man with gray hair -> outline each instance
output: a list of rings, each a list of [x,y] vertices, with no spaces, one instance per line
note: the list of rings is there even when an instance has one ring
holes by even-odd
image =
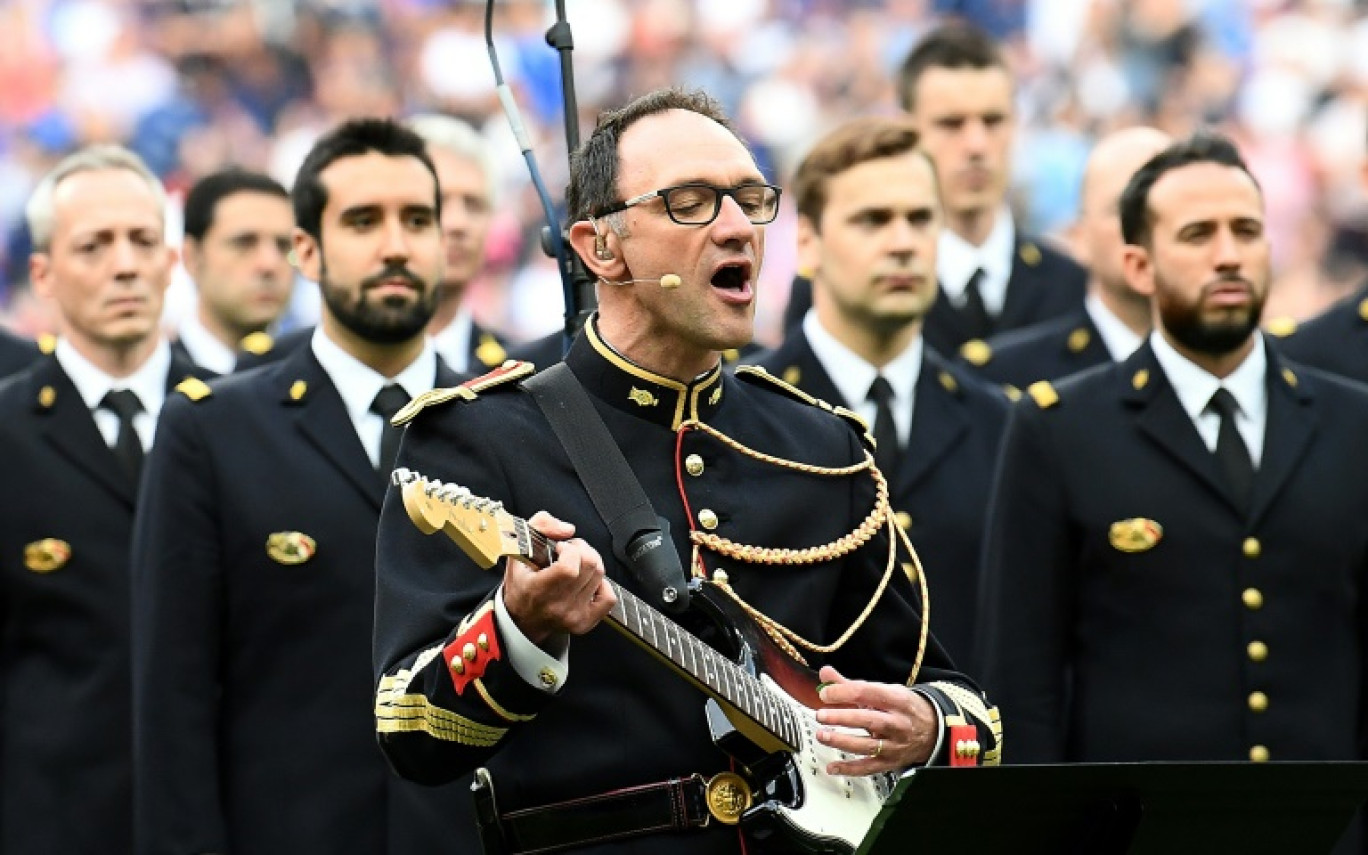
[[[158,327],[175,253],[164,241],[165,194],[159,181],[133,153],[115,146],[94,146],[67,157],[38,185],[26,209],[34,247],[29,266],[34,293],[53,304],[62,331],[53,352],[0,384],[0,466],[10,488],[0,492],[0,695],[0,851],[82,853],[131,852],[130,540],[143,453],[150,447],[164,398],[177,383],[197,384],[194,365],[174,357]]]
[[[485,245],[492,218],[496,189],[495,170],[482,138],[470,125],[458,119],[438,114],[421,114],[405,122],[426,142],[429,154],[436,167],[442,196],[442,229],[445,240],[446,267],[439,291],[439,304],[427,330],[439,354],[459,373],[479,373],[499,366],[506,359],[505,342],[498,334],[477,324],[465,299],[470,283],[479,275],[485,259]]]

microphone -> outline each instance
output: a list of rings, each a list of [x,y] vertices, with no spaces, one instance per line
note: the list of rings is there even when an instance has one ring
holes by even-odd
[[[640,282],[645,282],[658,283],[661,288],[665,290],[676,290],[682,283],[682,279],[678,274],[668,273],[657,279],[608,280],[605,278],[600,277],[605,283],[615,285],[622,285]]]

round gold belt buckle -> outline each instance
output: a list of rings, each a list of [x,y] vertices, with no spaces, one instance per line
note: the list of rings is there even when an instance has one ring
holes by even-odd
[[[747,782],[739,775],[729,772],[722,772],[713,776],[705,785],[705,793],[708,810],[714,818],[725,824],[734,825],[738,823],[742,815],[752,805],[752,791]]]

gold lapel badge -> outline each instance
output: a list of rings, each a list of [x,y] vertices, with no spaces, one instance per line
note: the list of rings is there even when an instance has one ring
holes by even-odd
[[[1125,553],[1139,553],[1153,548],[1163,537],[1163,527],[1156,521],[1144,518],[1131,518],[1114,522],[1109,529],[1109,541],[1114,548]]]
[[[65,541],[54,538],[47,538],[30,543],[25,546],[24,554],[25,566],[31,571],[42,574],[50,573],[65,566],[71,557],[72,551],[70,544]]]
[[[649,391],[634,386],[630,390],[628,397],[632,402],[643,407],[653,406],[658,404],[658,399]]]
[[[294,531],[274,532],[267,537],[266,550],[269,557],[282,565],[291,566],[302,564],[311,559],[317,550],[316,540],[306,534]]]

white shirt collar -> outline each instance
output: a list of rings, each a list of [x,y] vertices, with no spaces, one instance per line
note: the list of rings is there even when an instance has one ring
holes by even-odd
[[[1113,361],[1120,362],[1128,358],[1140,347],[1144,340],[1142,336],[1138,335],[1111,311],[1096,294],[1090,293],[1085,300],[1085,308],[1097,331]]]
[[[888,380],[894,394],[894,420],[897,426],[900,441],[905,445],[910,436],[916,386],[921,372],[924,350],[923,338],[918,334],[905,350],[880,370],[874,367],[827,331],[818,320],[815,310],[809,310],[803,321],[803,331],[811,348],[844,399],[846,406],[861,415],[872,425],[876,405],[868,399],[869,388],[880,373]]]
[[[172,359],[169,345],[165,339],[160,340],[150,356],[135,372],[125,378],[113,378],[87,359],[65,338],[59,338],[54,351],[54,355],[63,371],[68,375],[88,409],[95,411],[107,393],[116,389],[128,389],[137,395],[146,413],[155,420],[164,403]]]
[[[393,378],[387,378],[349,354],[327,336],[321,324],[315,330],[310,343],[314,354],[338,391],[354,424],[374,415],[369,411],[378,392],[385,386],[392,383],[399,384],[410,398],[429,390],[435,385],[436,352],[429,340],[424,340],[423,350],[409,365]]]
[[[1220,417],[1207,409],[1212,396],[1218,388],[1224,387],[1231,393],[1239,408],[1235,421],[1255,467],[1260,466],[1267,420],[1267,356],[1262,335],[1256,333],[1253,348],[1242,364],[1224,379],[1219,379],[1178,353],[1157,328],[1150,334],[1150,342],[1156,358],[1172,386],[1184,410],[1193,421],[1208,450],[1214,450],[1218,439]]]
[[[226,345],[205,327],[195,312],[191,312],[185,318],[178,328],[178,340],[184,346],[192,361],[199,365],[220,375],[232,373],[236,365],[237,355],[233,348]]]
[[[1015,245],[1015,226],[1010,209],[1004,205],[996,215],[993,228],[982,245],[975,246],[948,228],[942,229],[938,243],[937,274],[942,292],[957,308],[963,305],[965,285],[976,270],[983,269],[984,275],[979,287],[987,310],[992,315],[1000,314],[1005,303],[1007,285],[1011,275]]]
[[[473,316],[467,305],[463,303],[450,323],[431,338],[433,346],[451,369],[458,373],[466,373],[469,369],[469,361],[471,346],[471,337],[473,329]]]

